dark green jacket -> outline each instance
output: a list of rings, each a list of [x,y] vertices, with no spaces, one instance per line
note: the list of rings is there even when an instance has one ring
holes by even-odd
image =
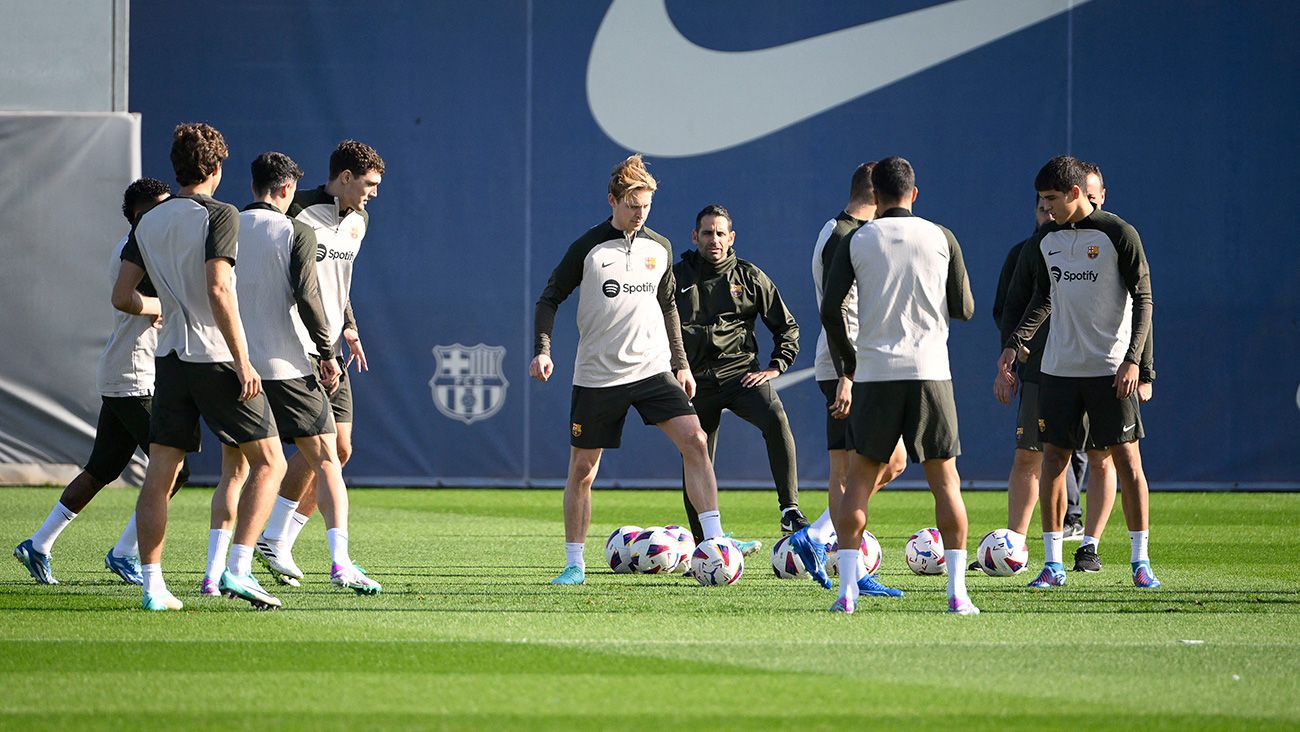
[[[736,258],[734,250],[716,267],[707,263],[695,249],[684,253],[674,268],[677,292],[676,298],[685,348],[695,378],[713,378],[720,382],[739,377],[748,372],[771,368],[783,373],[793,364],[798,352],[798,325],[769,277],[752,263]],[[761,318],[773,335],[774,347],[772,355],[766,366],[760,365],[755,330],[755,318]]]

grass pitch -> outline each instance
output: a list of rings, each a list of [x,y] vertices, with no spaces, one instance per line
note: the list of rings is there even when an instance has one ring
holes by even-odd
[[[1073,726],[1082,729],[1295,729],[1300,722],[1300,495],[1154,494],[1151,557],[1164,588],[1140,592],[1129,582],[1127,534],[1118,508],[1101,546],[1102,574],[1069,574],[1069,586],[1045,592],[1024,587],[1034,572],[1012,578],[969,577],[969,589],[984,614],[966,619],[945,614],[944,578],[914,576],[901,560],[908,534],[934,521],[928,493],[885,491],[873,502],[872,529],[884,545],[883,580],[908,592],[901,600],[865,598],[851,618],[826,613],[835,596],[805,580],[775,580],[765,551],[777,536],[775,498],[767,491],[723,494],[724,527],[765,543],[737,586],[710,589],[678,577],[614,575],[603,567],[603,538],[618,525],[682,522],[680,496],[676,492],[606,491],[595,493],[587,586],[566,589],[547,584],[563,564],[559,491],[353,491],[352,554],[385,588],[381,597],[360,597],[329,587],[322,522],[313,519],[294,553],[309,575],[302,588],[278,593],[287,609],[262,614],[234,601],[200,598],[196,592],[206,553],[208,490],[190,488],[174,499],[165,564],[170,588],[187,604],[181,613],[140,612],[138,588],[118,584],[101,563],[134,504],[134,491],[106,490],[62,535],[52,555],[60,587],[37,586],[12,558],[0,567],[0,729],[166,728],[351,729],[362,727],[602,729],[657,721],[691,729],[889,728],[938,723],[959,730]],[[0,534],[11,547],[31,534],[59,496],[55,489],[5,489]],[[972,550],[982,534],[1005,523],[1004,493],[969,493]],[[824,505],[824,493],[806,491],[803,503],[810,516]],[[1042,561],[1036,528],[1031,536],[1032,565]]]

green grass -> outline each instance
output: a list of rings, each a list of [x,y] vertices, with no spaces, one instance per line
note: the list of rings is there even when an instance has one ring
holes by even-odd
[[[1068,587],[1043,593],[1024,588],[1029,578],[969,577],[970,592],[984,614],[969,619],[946,615],[943,578],[913,576],[900,559],[906,536],[933,521],[931,501],[923,492],[885,492],[873,505],[873,530],[884,544],[884,580],[908,592],[900,601],[867,598],[851,618],[825,612],[835,597],[806,581],[775,580],[764,552],[752,557],[738,586],[705,589],[684,578],[615,575],[603,569],[603,539],[616,525],[680,522],[680,496],[673,492],[596,492],[587,586],[561,589],[547,584],[563,563],[559,491],[353,491],[352,553],[386,589],[371,599],[331,590],[321,521],[310,524],[295,554],[309,575],[302,589],[281,592],[286,610],[260,614],[232,601],[201,599],[195,590],[204,562],[209,491],[189,488],[175,498],[165,565],[170,586],[187,604],[181,613],[140,612],[138,588],[116,584],[101,563],[134,502],[134,491],[107,490],[64,532],[53,554],[60,587],[37,587],[13,559],[0,564],[0,728],[241,728],[330,730],[373,727],[600,729],[661,719],[689,729],[889,728],[938,723],[957,729],[1053,727],[1162,729],[1293,728],[1300,724],[1300,564],[1300,495],[1156,494],[1153,499],[1153,562],[1165,588],[1139,592],[1129,582],[1127,536],[1118,508],[1102,545],[1103,573],[1071,576]],[[13,546],[35,529],[59,495],[54,489],[4,489],[0,533]],[[770,492],[723,495],[724,526],[742,536],[775,539],[777,514]],[[973,546],[983,533],[1004,523],[1005,497],[1000,492],[968,494]],[[824,504],[824,493],[807,491],[804,509],[813,514]],[[1030,538],[1035,563],[1042,558],[1036,532]]]

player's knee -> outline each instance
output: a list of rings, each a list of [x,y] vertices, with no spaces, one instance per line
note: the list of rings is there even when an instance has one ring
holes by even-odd
[[[708,445],[706,433],[701,429],[697,429],[692,432],[687,434],[681,441],[680,447],[684,458],[708,460]]]

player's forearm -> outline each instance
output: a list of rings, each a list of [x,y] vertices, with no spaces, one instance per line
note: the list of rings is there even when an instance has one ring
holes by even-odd
[[[534,356],[541,355],[550,355],[551,349],[551,336],[554,326],[557,308],[543,299],[536,303],[534,317],[534,331],[535,335],[534,348]]]

